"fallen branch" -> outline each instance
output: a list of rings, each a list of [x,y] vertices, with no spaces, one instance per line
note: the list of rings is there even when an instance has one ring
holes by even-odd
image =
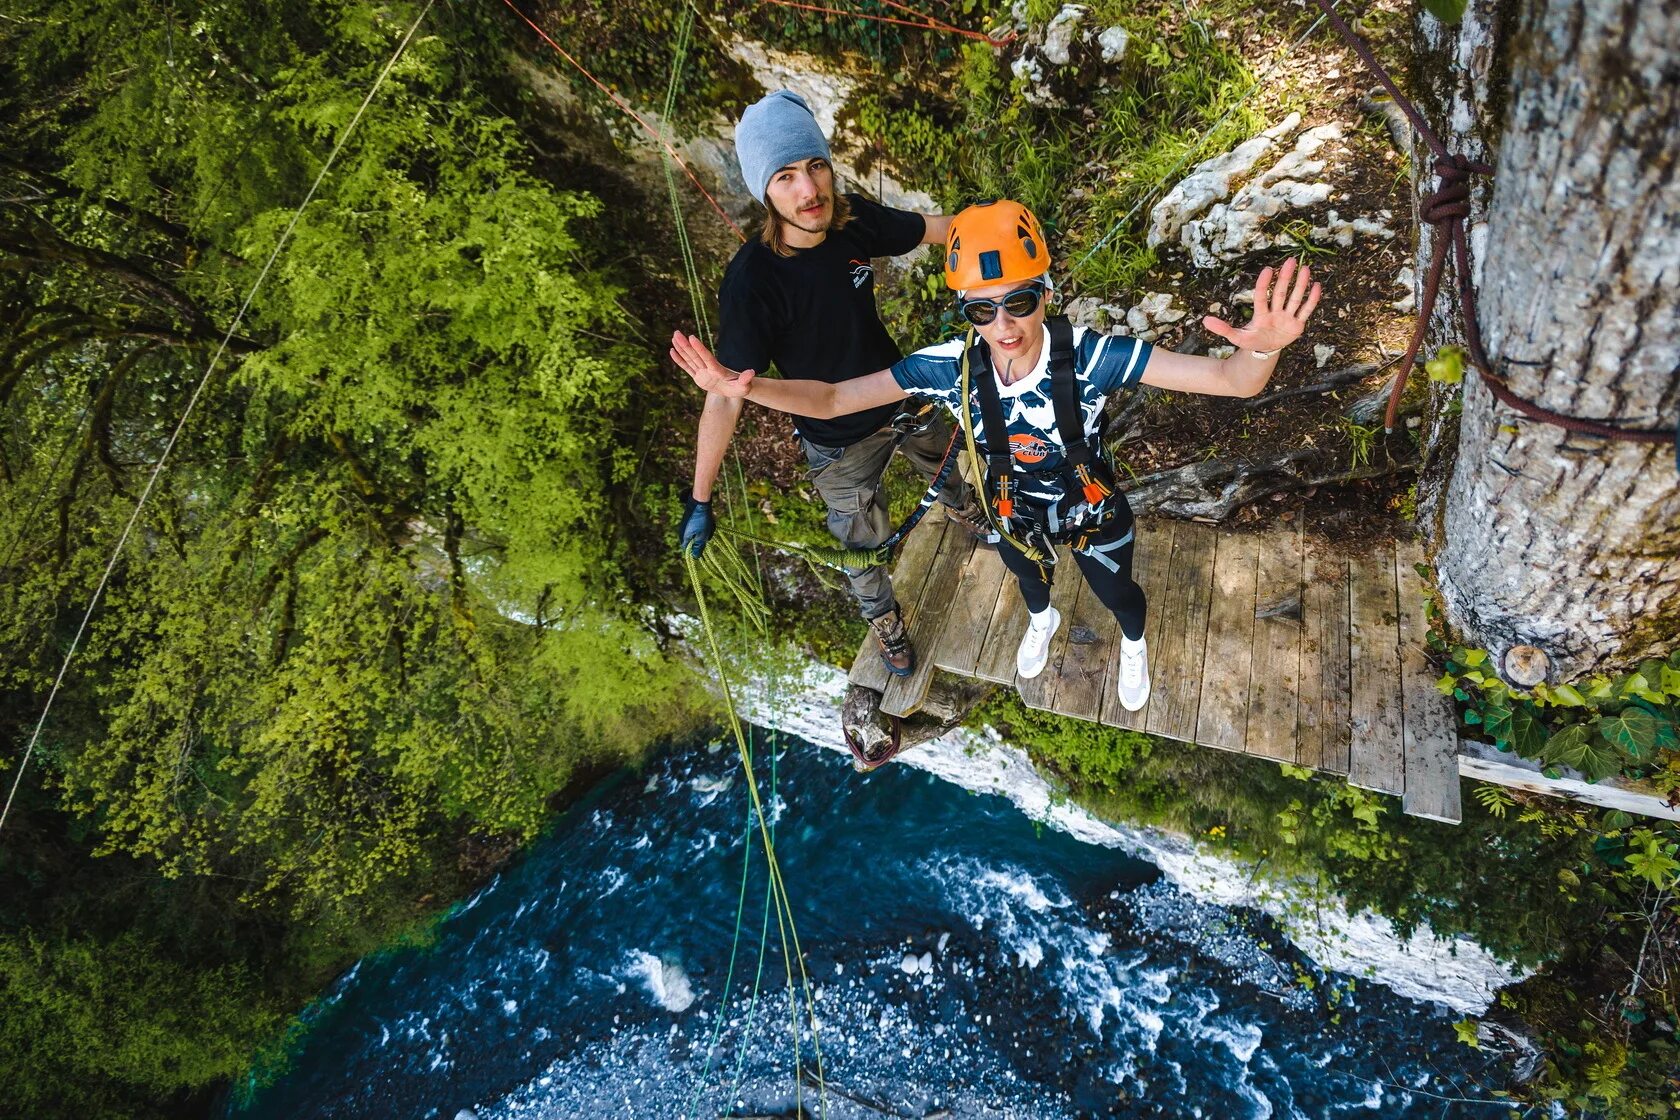
[[[1249,409],[1257,409],[1294,397],[1327,393],[1357,383],[1391,365],[1392,361],[1386,365],[1363,363],[1326,373],[1320,380],[1307,385],[1281,389],[1249,399],[1243,406]]]
[[[1135,513],[1157,513],[1180,518],[1222,521],[1243,506],[1278,493],[1296,492],[1314,487],[1388,476],[1417,468],[1415,459],[1390,459],[1385,463],[1348,470],[1331,469],[1321,464],[1321,454],[1313,449],[1297,449],[1265,461],[1230,461],[1208,460],[1139,477],[1126,495]]]

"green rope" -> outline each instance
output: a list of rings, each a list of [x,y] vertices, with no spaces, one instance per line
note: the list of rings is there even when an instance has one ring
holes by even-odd
[[[732,735],[735,740],[753,810],[757,820],[766,855],[769,888],[775,898],[778,930],[783,949],[794,1049],[796,1094],[796,1106],[803,1108],[802,1047],[799,1031],[799,993],[803,992],[805,1007],[811,1026],[821,1113],[826,1118],[826,1083],[814,1004],[810,991],[810,981],[799,942],[789,896],[774,849],[774,843],[752,763],[750,746],[735,706],[726,668],[705,596],[698,565],[694,557],[685,552],[684,561],[695,597],[706,645],[723,694],[724,705]],[[792,966],[795,961],[799,965],[800,981],[796,989]]]
[[[765,958],[767,954],[771,893],[767,888],[761,918],[761,932],[758,958],[752,994],[736,1053],[736,1066],[725,1102],[734,1100],[744,1079],[746,1049],[757,1007]],[[771,750],[771,779],[772,801],[776,797],[778,757],[774,741]],[[776,824],[772,822],[771,829],[773,836]]]
[[[890,550],[879,548],[850,548],[809,544],[801,542],[773,539],[724,527],[720,532],[747,542],[789,553],[818,564],[842,571],[877,566],[890,561]]]
[[[698,1115],[699,1100],[711,1075],[713,1057],[727,1014],[729,996],[733,981],[744,916],[744,907],[751,863],[752,847],[752,810],[748,804],[743,832],[743,861],[733,939],[726,976],[711,1036],[706,1045],[706,1061],[684,1114],[685,1118]]]

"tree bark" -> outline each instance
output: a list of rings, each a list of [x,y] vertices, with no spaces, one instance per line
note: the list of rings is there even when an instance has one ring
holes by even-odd
[[[1509,86],[1509,33],[1519,14],[1520,0],[1469,0],[1462,19],[1455,25],[1444,25],[1419,4],[1413,27],[1412,96],[1417,107],[1451,151],[1490,165],[1495,165]],[[1424,413],[1423,452],[1418,485],[1418,522],[1432,550],[1438,548],[1458,440],[1460,387],[1424,379],[1428,397]],[[1435,187],[1430,150],[1415,133],[1411,137],[1414,226],[1418,233],[1414,263],[1414,294],[1419,307],[1435,241],[1443,233],[1420,219],[1419,204]],[[1425,360],[1447,345],[1463,346],[1462,309],[1449,275],[1440,288],[1419,358]],[[1484,263],[1493,180],[1479,175],[1470,179],[1471,211],[1466,224],[1474,267]],[[1421,369],[1408,374],[1423,377]]]
[[[1517,394],[1563,414],[1673,430],[1680,405],[1680,183],[1675,182],[1680,140],[1680,7],[1626,0],[1527,0],[1512,32],[1510,103],[1502,136],[1479,281],[1480,321],[1489,357]],[[1680,497],[1673,447],[1582,437],[1504,409],[1473,373],[1466,373],[1457,456],[1447,490],[1436,559],[1439,585],[1450,622],[1463,636],[1501,656],[1512,644],[1534,644],[1550,655],[1555,679],[1570,679],[1666,651],[1680,638]]]

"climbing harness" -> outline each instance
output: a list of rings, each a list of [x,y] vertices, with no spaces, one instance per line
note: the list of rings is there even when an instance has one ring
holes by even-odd
[[[1102,448],[1102,427],[1093,434],[1085,432],[1071,324],[1064,315],[1045,317],[1046,343],[1049,347],[1048,368],[1055,427],[1064,449],[1060,472],[1066,496],[1082,499],[1094,514],[1069,525],[1058,518],[1058,502],[1045,506],[1016,501],[1017,466],[987,347],[970,333],[963,352],[959,385],[963,404],[963,425],[972,456],[981,463],[969,402],[978,403],[986,431],[984,474],[990,492],[984,505],[995,530],[1007,541],[1040,566],[1041,574],[1055,563],[1055,544],[1067,540],[1076,551],[1084,551],[1122,511],[1124,504],[1106,502],[1118,493],[1117,480]],[[972,370],[977,364],[984,371],[975,382]]]
[[[1337,32],[1388,92],[1435,155],[1432,166],[1438,186],[1422,203],[1419,216],[1438,229],[1418,311],[1416,328],[1392,387],[1385,419],[1385,430],[1394,430],[1400,398],[1431,317],[1451,241],[1466,342],[1472,365],[1497,400],[1524,416],[1571,431],[1631,442],[1666,443],[1673,439],[1680,456],[1680,427],[1672,437],[1667,430],[1627,428],[1608,420],[1580,418],[1559,413],[1518,396],[1490,362],[1484,348],[1471,269],[1465,221],[1469,213],[1469,176],[1492,174],[1493,167],[1450,152],[1419,111],[1401,92],[1367,44],[1336,14],[1329,0],[1314,0]]]

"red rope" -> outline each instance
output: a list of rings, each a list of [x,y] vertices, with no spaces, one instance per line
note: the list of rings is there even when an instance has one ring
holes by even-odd
[[[880,22],[926,30],[942,31],[986,42],[995,45],[1003,45],[1015,36],[1012,31],[1008,37],[995,39],[985,33],[957,27],[943,22],[900,4],[892,3],[894,7],[918,16],[923,22],[807,3],[800,0],[760,0],[760,4],[772,4],[802,10]]]
[[[944,29],[954,33],[971,36],[978,34],[938,20],[938,18],[919,11],[895,0],[880,0],[878,1],[898,10],[917,16],[934,24],[942,25]],[[1010,30],[1007,34],[994,39],[990,34],[980,34],[980,37],[997,46],[1006,45],[1016,37],[1015,31]]]
[[[1630,442],[1665,443],[1680,439],[1680,435],[1664,430],[1630,429],[1608,421],[1575,417],[1557,412],[1518,396],[1492,367],[1484,349],[1474,288],[1472,282],[1465,220],[1469,212],[1469,175],[1493,173],[1491,167],[1451,153],[1414,105],[1401,92],[1365,42],[1336,14],[1330,0],[1315,0],[1327,19],[1383,86],[1435,155],[1432,167],[1438,181],[1437,189],[1423,202],[1419,213],[1438,230],[1412,340],[1391,391],[1384,427],[1393,430],[1403,388],[1427,328],[1439,288],[1449,240],[1454,251],[1456,279],[1463,312],[1465,338],[1473,366],[1496,400],[1519,414],[1571,431]]]
[[[527,16],[510,0],[503,0],[507,7],[512,11],[552,48],[610,98],[614,103],[639,124],[663,147],[724,221],[742,241],[746,240],[745,234],[706,189],[689,166],[670,143],[642,117],[621,97],[592,74],[548,35],[544,30]]]

